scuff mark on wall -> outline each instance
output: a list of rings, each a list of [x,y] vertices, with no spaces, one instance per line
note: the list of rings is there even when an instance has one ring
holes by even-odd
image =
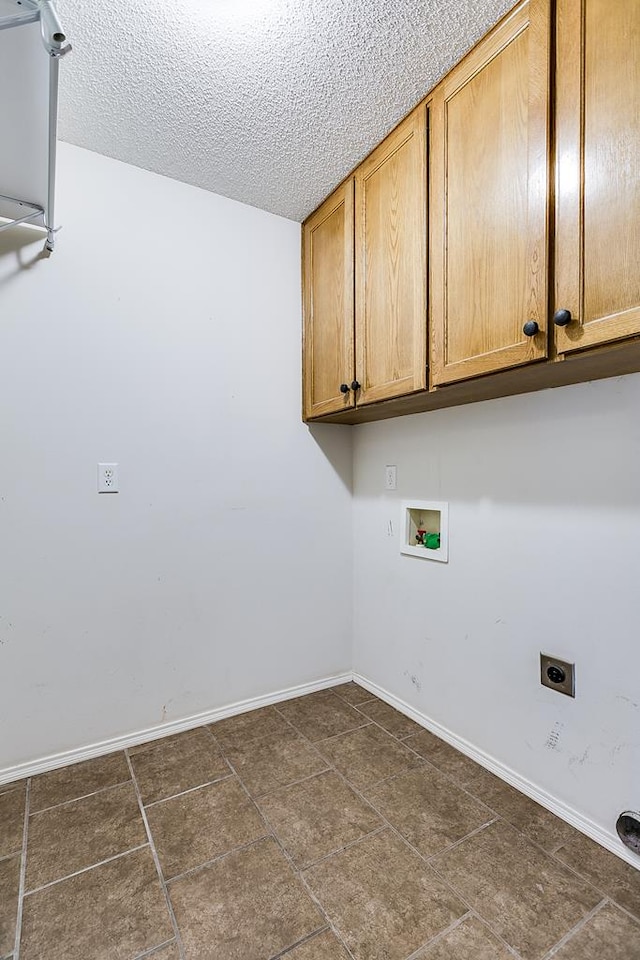
[[[627,703],[637,709],[640,705],[639,703],[624,695],[617,695],[615,699]]]
[[[577,765],[582,767],[589,758],[591,752],[591,748],[592,747],[588,746],[581,755],[574,755],[570,757],[569,762],[570,767]]]
[[[412,684],[419,693],[422,688],[422,681],[414,674],[410,674],[409,671],[404,671],[404,676],[409,678]]]

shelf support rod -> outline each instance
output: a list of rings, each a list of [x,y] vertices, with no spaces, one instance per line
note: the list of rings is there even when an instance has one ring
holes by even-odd
[[[23,223],[26,223],[40,218],[44,219],[45,215],[45,211],[40,205],[4,195],[0,195],[0,200],[8,201],[17,205],[27,207],[31,209],[31,213],[19,218],[10,220],[4,224],[0,223],[0,232]]]

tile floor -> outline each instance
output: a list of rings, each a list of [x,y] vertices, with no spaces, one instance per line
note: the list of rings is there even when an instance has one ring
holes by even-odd
[[[334,688],[0,788],[0,959],[27,960],[301,960],[636,960],[640,957],[640,874],[354,683]]]

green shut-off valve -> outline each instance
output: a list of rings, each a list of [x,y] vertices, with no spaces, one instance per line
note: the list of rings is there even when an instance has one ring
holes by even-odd
[[[418,530],[416,533],[416,540],[418,544],[421,544],[428,549],[440,549],[440,533],[428,533],[423,530]]]

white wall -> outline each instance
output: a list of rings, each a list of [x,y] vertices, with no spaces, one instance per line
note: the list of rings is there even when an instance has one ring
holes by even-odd
[[[640,374],[461,407],[363,426],[354,431],[355,551],[355,670],[561,801],[611,835],[620,811],[640,808]],[[446,564],[400,556],[398,530],[402,498],[446,500],[450,502],[450,562]],[[540,686],[538,658],[541,650],[577,663],[577,695],[574,701]],[[398,493],[383,494],[384,464],[397,464]],[[389,538],[386,527],[391,518],[396,534]]]
[[[59,164],[59,219],[64,226],[51,259],[37,259],[41,247],[25,229],[0,234],[0,769],[344,671],[350,667],[352,592],[350,430],[325,427],[310,432],[300,421],[300,335],[299,224],[63,144]],[[119,461],[121,493],[96,495],[96,462]]]

